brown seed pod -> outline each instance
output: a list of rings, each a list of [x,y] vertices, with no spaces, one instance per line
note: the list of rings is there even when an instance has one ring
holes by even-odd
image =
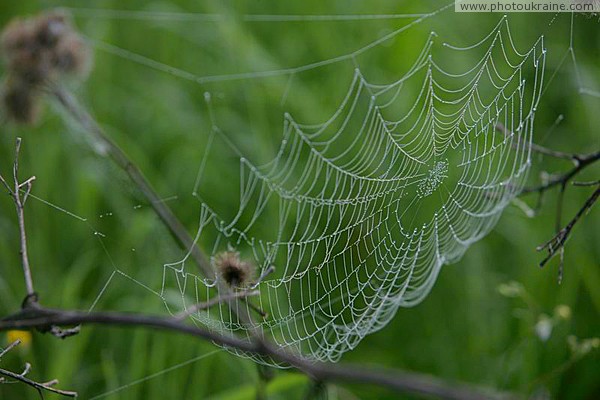
[[[26,19],[15,19],[7,25],[0,36],[0,53],[5,63],[8,77],[2,95],[2,104],[8,117],[14,121],[22,123],[31,123],[35,121],[39,113],[40,107],[40,97],[44,86],[52,84],[58,84],[63,77],[73,76],[84,78],[91,68],[91,52],[83,39],[79,37],[65,14],[54,12],[50,12]]]
[[[40,15],[32,20],[33,30],[35,34],[35,40],[37,45],[41,47],[50,48],[54,48],[62,38],[71,31],[70,22],[65,14],[57,12],[51,12],[49,13]]]
[[[42,105],[38,96],[30,90],[28,84],[22,82],[8,81],[1,92],[0,96],[2,107],[8,119],[21,124],[35,124],[39,119],[41,113]]]
[[[88,47],[80,37],[74,33],[70,33],[61,38],[52,54],[52,63],[57,70],[63,73],[76,75],[80,77],[86,77],[91,68],[91,53]]]
[[[216,255],[213,260],[213,265],[216,271],[218,278],[222,279],[229,286],[233,288],[244,288],[250,285],[255,275],[255,266],[249,262],[241,260],[239,252],[231,251],[225,251]]]
[[[33,24],[28,20],[19,18],[15,18],[5,27],[0,38],[0,47],[3,57],[6,58],[14,52],[23,48],[34,42],[35,33]]]
[[[19,75],[20,80],[34,83],[38,83],[44,80],[48,70],[46,63],[42,61],[45,57],[44,53],[39,51],[35,38],[36,34],[34,25],[31,20],[17,19],[9,23],[2,33],[0,40],[2,56],[9,72],[10,73]]]

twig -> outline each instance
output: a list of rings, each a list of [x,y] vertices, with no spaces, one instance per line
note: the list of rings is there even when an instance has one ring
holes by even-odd
[[[532,193],[542,193],[556,186],[566,184],[574,177],[579,174],[582,170],[600,160],[600,151],[599,151],[585,155],[574,155],[576,161],[575,163],[575,167],[565,173],[557,175],[549,179],[546,183],[536,186],[525,188],[520,192],[520,195]]]
[[[60,327],[56,325],[52,325],[50,328],[49,332],[54,336],[60,339],[65,339],[69,337],[74,336],[80,333],[80,329],[81,329],[80,325],[75,326],[75,327],[65,329]]]
[[[68,397],[74,398],[78,396],[78,393],[74,391],[69,391],[57,389],[51,386],[59,382],[55,380],[45,383],[40,383],[30,379],[23,375],[15,373],[11,371],[0,368],[0,375],[17,380],[38,390],[38,392],[46,391],[63,396]]]
[[[587,167],[599,161],[600,161],[600,151],[585,155],[573,154],[570,159],[574,162],[575,166],[565,173],[556,175],[540,185],[523,189],[519,194],[539,193],[539,203],[543,195],[546,191],[555,187],[560,187],[556,213],[556,235],[546,243],[537,247],[538,252],[547,248],[549,254],[539,263],[540,267],[544,266],[559,253],[560,261],[558,269],[558,282],[561,283],[563,275],[564,263],[564,246],[570,235],[572,228],[577,222],[593,205],[598,197],[598,190],[587,200],[573,219],[567,226],[561,229],[562,206],[565,193],[567,186],[571,180]],[[591,186],[594,184],[585,183],[573,182],[578,186]]]
[[[78,396],[77,392],[57,389],[53,387],[60,382],[55,379],[45,383],[41,383],[27,378],[26,375],[31,371],[31,365],[26,362],[24,370],[20,374],[1,368],[0,369],[0,375],[19,381],[36,389],[43,399],[43,391],[47,391],[56,394],[67,397],[76,397]],[[0,358],[6,354],[21,343],[17,340],[9,345],[6,349],[0,353]]]
[[[572,182],[573,185],[576,186],[584,187],[589,186],[595,186],[600,185],[600,180],[595,180],[597,181],[581,182]]]
[[[28,255],[27,248],[27,242],[24,215],[24,205],[31,190],[32,184],[36,177],[33,176],[20,184],[18,177],[19,167],[19,158],[21,143],[21,138],[17,136],[15,147],[15,154],[13,166],[13,182],[14,188],[11,187],[0,173],[0,180],[7,189],[15,204],[20,235],[20,252],[27,293],[28,296],[32,296],[35,294]],[[25,185],[27,188],[23,197],[21,197],[21,190]]]
[[[574,167],[565,173],[556,175],[539,185],[522,189],[519,195],[534,193],[539,195],[537,208],[541,207],[542,197],[546,191],[557,186],[560,187],[557,204],[556,215],[556,235],[550,240],[544,244],[537,247],[538,252],[547,248],[548,252],[547,257],[538,264],[542,267],[557,254],[560,254],[560,261],[558,275],[559,284],[562,280],[564,263],[564,246],[570,234],[573,227],[584,213],[590,209],[598,198],[598,190],[589,198],[576,215],[566,227],[561,229],[561,223],[563,204],[566,188],[569,182],[584,169],[600,160],[600,151],[588,154],[571,154],[546,148],[537,144],[531,143],[528,147],[533,151],[556,158],[568,160],[574,163]],[[595,186],[600,184],[600,180],[589,182],[572,182],[576,186]],[[496,126],[496,130],[502,132],[507,136],[514,134],[499,122]],[[513,146],[520,147],[520,137]]]
[[[34,175],[20,184],[18,176],[19,170],[19,158],[22,139],[17,136],[15,147],[15,156],[13,164],[13,188],[8,184],[3,176],[0,173],[0,180],[9,192],[12,198],[16,208],[19,229],[21,262],[25,280],[27,295],[23,303],[22,308],[27,309],[37,308],[38,297],[34,290],[30,264],[28,256],[27,245],[27,239],[24,215],[24,206],[32,188],[32,183],[36,178]],[[80,331],[75,328],[65,331],[56,326],[52,326],[48,331],[55,336],[62,339],[76,334]]]
[[[545,243],[536,248],[537,251],[547,250],[548,254],[545,259],[540,262],[540,266],[543,266],[559,252],[563,249],[565,244],[569,238],[573,228],[581,218],[585,214],[592,208],[600,196],[600,188],[597,188],[587,200],[576,214],[566,226],[558,231],[558,232],[555,236]]]
[[[205,302],[198,303],[187,309],[175,315],[174,318],[177,320],[182,320],[195,313],[199,311],[208,309],[216,305],[232,299],[239,298],[247,298],[247,297],[259,295],[261,293],[258,291],[245,291],[241,292],[233,292],[227,295],[223,296],[218,296],[211,299]]]
[[[570,160],[576,166],[566,173],[558,175],[550,179],[549,181],[537,186],[525,188],[520,192],[521,195],[536,192],[541,193],[557,185],[566,185],[570,179],[581,172],[585,168],[594,163],[600,160],[600,151],[588,154],[583,154],[569,153],[558,151],[544,147],[534,143],[530,143],[529,147],[532,151],[560,159]],[[496,123],[495,129],[507,136],[513,135],[513,133],[501,123]],[[520,137],[514,145],[516,147],[520,146]]]
[[[14,348],[18,346],[21,342],[20,340],[16,340],[10,344],[3,350],[0,353],[0,359]]]
[[[52,325],[65,326],[80,324],[84,325],[93,324],[126,327],[141,327],[167,330],[202,338],[221,346],[260,356],[269,357],[275,361],[289,365],[305,373],[315,380],[379,385],[398,392],[434,396],[445,399],[477,400],[517,398],[515,395],[491,392],[463,385],[454,385],[430,376],[393,370],[376,370],[359,366],[332,364],[305,360],[298,355],[282,349],[256,337],[249,340],[222,334],[199,327],[186,324],[174,318],[134,314],[106,312],[83,312],[40,308],[24,317],[22,311],[0,321],[0,331],[11,329],[45,328]]]

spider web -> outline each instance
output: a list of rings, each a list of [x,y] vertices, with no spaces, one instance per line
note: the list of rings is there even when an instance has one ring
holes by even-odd
[[[412,307],[428,295],[442,266],[458,261],[469,246],[485,236],[524,184],[530,163],[530,149],[536,105],[542,86],[544,51],[541,39],[523,54],[514,47],[506,18],[481,42],[462,48],[443,43],[444,50],[459,56],[465,52],[484,51],[479,62],[458,72],[445,69],[432,55],[436,35],[432,34],[411,69],[397,81],[383,85],[369,83],[358,68],[339,109],[326,121],[317,125],[303,124],[288,113],[283,116],[283,138],[276,157],[260,166],[241,156],[240,161],[239,209],[234,217],[224,218],[202,201],[197,239],[211,238],[213,255],[231,248],[241,252],[258,266],[261,273],[273,265],[277,269],[256,287],[260,294],[257,305],[269,315],[256,323],[280,345],[316,360],[338,360],[344,352],[355,347],[364,336],[384,327],[400,307]],[[163,291],[175,281],[184,299],[183,308],[203,299],[195,294],[216,284],[195,275],[186,259],[165,266]],[[242,332],[246,329],[225,306],[217,310],[201,311],[191,316],[196,322],[227,332]],[[265,220],[272,228],[265,230]]]
[[[269,315],[254,322],[282,348],[293,350],[310,359],[336,361],[368,334],[384,328],[400,307],[411,307],[422,301],[432,289],[442,266],[457,262],[468,248],[491,231],[504,209],[525,184],[530,164],[530,151],[536,107],[542,91],[545,51],[541,37],[526,52],[516,49],[507,20],[504,16],[485,38],[464,48],[440,41],[432,32],[408,71],[394,81],[383,84],[369,82],[355,58],[449,7],[431,13],[407,16],[415,20],[354,52],[295,68],[229,75],[197,76],[109,44],[93,41],[96,47],[144,65],[197,83],[216,82],[296,74],[341,62],[353,62],[356,66],[351,83],[332,116],[320,124],[305,124],[290,113],[283,114],[282,140],[275,157],[265,163],[254,163],[239,151],[239,206],[236,215],[226,216],[200,197],[200,180],[215,137],[228,140],[216,120],[193,191],[200,201],[196,242],[212,244],[204,249],[212,256],[232,248],[256,264],[260,276],[272,266],[276,269],[254,288],[260,294],[248,300]],[[198,275],[192,262],[187,257],[164,265],[161,289],[153,291],[173,314],[216,295],[216,282]],[[250,334],[226,305],[192,313],[191,321],[225,333]],[[215,15],[128,13],[107,11],[109,17],[168,19],[186,18],[219,20]],[[93,309],[117,272],[139,283],[116,268],[92,306]],[[178,302],[164,300],[171,289],[181,294]],[[407,15],[371,15],[370,19],[403,18]],[[277,16],[253,16],[250,20],[275,20]],[[76,13],[99,13],[95,10],[72,9]],[[295,19],[299,16],[279,16],[279,20]],[[311,16],[323,21],[328,16]],[[332,16],[349,20],[353,16]]]

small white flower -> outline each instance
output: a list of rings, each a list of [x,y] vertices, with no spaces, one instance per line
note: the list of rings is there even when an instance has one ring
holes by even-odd
[[[541,340],[545,342],[549,339],[552,333],[553,325],[551,320],[547,315],[542,314],[539,319],[535,326],[535,330],[536,334],[539,338]]]

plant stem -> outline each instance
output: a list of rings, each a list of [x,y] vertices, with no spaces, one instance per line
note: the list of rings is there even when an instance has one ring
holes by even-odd
[[[100,154],[111,159],[114,163],[127,173],[132,182],[148,201],[157,215],[175,239],[179,246],[188,253],[203,275],[208,279],[216,280],[215,273],[208,258],[197,246],[196,239],[192,238],[184,226],[171,210],[161,199],[141,171],[119,146],[108,137],[91,115],[69,91],[60,86],[51,87],[51,93],[75,121],[80,124],[87,133],[91,135],[93,139],[100,148]],[[241,299],[231,295],[231,289],[223,282],[217,279],[217,287],[220,295],[224,298],[231,309],[243,323],[253,325],[249,309],[254,309],[246,299]],[[241,302],[247,303],[245,307]]]

